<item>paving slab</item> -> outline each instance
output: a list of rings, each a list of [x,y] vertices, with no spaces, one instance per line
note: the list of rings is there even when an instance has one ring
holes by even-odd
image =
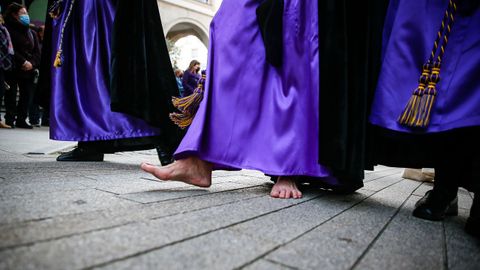
[[[469,211],[473,203],[473,199],[468,191],[462,188],[460,188],[458,192],[458,202],[459,208],[462,208]]]
[[[416,199],[411,196],[409,199],[385,230],[375,242],[356,266],[355,269],[443,269],[445,265],[444,256],[445,252],[444,247],[444,239],[442,223],[423,220],[413,217],[412,213]]]
[[[84,176],[80,182],[84,186],[101,190],[121,195],[125,194],[146,192],[153,191],[161,191],[166,189],[179,188],[185,188],[189,185],[179,182],[163,181],[147,178],[149,175],[140,171],[134,172],[127,171],[123,173],[110,172],[108,173],[94,173],[88,172],[84,174]]]
[[[210,193],[203,196],[185,198],[172,201],[156,203],[145,205],[141,204],[119,207],[113,207],[106,209],[81,213],[57,216],[47,219],[0,225],[0,249],[10,248],[58,239],[69,236],[78,235],[103,229],[115,227],[137,222],[145,222],[152,219],[156,219],[177,214],[190,212],[240,201],[262,196],[268,192],[268,188],[262,187],[249,188],[219,193]]]
[[[470,212],[465,209],[459,209],[459,217],[449,217],[445,223],[444,221],[446,240],[446,244],[448,265],[448,269],[453,270],[476,270],[480,269],[480,241],[465,233],[464,227]]]
[[[365,187],[354,194],[341,196],[303,186],[305,197],[301,200],[275,200],[268,196],[272,183],[269,177],[258,171],[248,170],[213,172],[213,188],[201,189],[176,182],[163,182],[140,170],[139,166],[142,161],[159,164],[155,150],[106,154],[104,162],[56,162],[60,144],[49,140],[47,129],[17,130],[0,130],[0,269],[78,269],[94,267],[116,269],[202,268],[211,269],[349,269],[418,268],[479,269],[479,242],[465,233],[463,229],[474,194],[459,189],[460,216],[447,218],[442,224],[414,219],[410,216],[413,205],[430,188],[431,184],[401,179],[402,168],[378,166],[372,171],[365,171]],[[442,231],[442,239],[430,234]],[[443,257],[436,255],[440,249]]]
[[[191,240],[173,245],[110,265],[108,269],[125,269],[139,265],[158,265],[167,258],[176,263],[168,266],[168,268],[181,269],[192,269],[197,268],[201,269],[209,265],[215,269],[227,269],[241,267],[255,260],[258,256],[267,252],[311,229],[333,216],[343,211],[365,197],[365,195],[360,193],[345,197],[340,197],[323,192],[321,197],[277,211],[208,234]],[[212,241],[218,243],[209,251],[216,254],[213,259],[210,254],[198,253],[199,248],[204,244]],[[228,236],[232,235],[237,237],[231,240]]]
[[[210,269],[214,270],[233,269],[237,268],[243,265],[245,261],[256,257],[266,248],[273,248],[275,244],[256,238],[230,230],[221,230],[213,234],[209,234],[201,236],[186,242],[182,242],[175,245],[168,246],[160,250],[148,253],[144,255],[138,256],[131,260],[126,260],[111,264],[104,267],[94,269],[139,269]],[[208,245],[214,241],[215,246]]]
[[[402,181],[387,188],[373,195],[359,204],[292,242],[274,251],[266,256],[267,259],[286,265],[302,269],[349,269],[354,265],[356,261],[368,248],[371,243],[388,223],[397,210],[410,195],[421,183]]]
[[[205,195],[210,193],[214,193],[237,189],[244,188],[252,186],[253,185],[231,182],[227,182],[225,183],[214,184],[209,188],[202,188],[194,187],[190,186],[172,189],[164,190],[154,190],[142,192],[125,194],[118,196],[121,198],[140,203],[151,203],[175,199],[198,196]]]
[[[262,260],[258,260],[251,264],[241,269],[248,270],[269,270],[273,269],[282,270],[293,270],[298,269],[292,267],[283,265],[276,262],[268,261],[270,260],[260,259]]]
[[[1,142],[0,149],[14,153],[23,154],[31,152],[44,154],[45,153],[50,153],[76,145],[76,142],[53,141],[49,139],[49,128],[45,127],[40,128],[34,128],[33,130],[21,129],[0,129],[0,140]]]
[[[373,191],[379,191],[383,189],[387,186],[392,185],[399,182],[404,181],[398,174],[394,174],[394,175],[387,176],[376,179],[376,180],[365,183],[363,189],[365,189]]]
[[[0,198],[0,224],[18,222],[30,220],[49,218],[59,215],[71,214],[109,208],[109,207],[131,205],[136,203],[119,198],[115,195],[92,189],[76,190],[46,193],[37,193],[21,195],[14,195]]]
[[[373,173],[366,174],[364,180],[365,183],[376,180],[386,177],[394,175],[398,175],[401,173],[402,169],[394,168],[388,168],[380,171],[376,171]]]
[[[151,220],[147,222],[137,222],[113,228],[35,244],[31,246],[9,249],[0,252],[0,259],[7,268],[34,269],[42,268],[59,269],[83,268],[101,265],[154,250],[173,243],[204,234],[241,222],[310,200],[317,196],[313,194],[299,200],[276,200],[266,196],[245,200],[229,205],[224,205],[187,213]]]

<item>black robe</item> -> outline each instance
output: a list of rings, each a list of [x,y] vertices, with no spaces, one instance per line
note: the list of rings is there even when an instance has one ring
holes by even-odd
[[[320,76],[319,157],[319,162],[331,168],[335,176],[341,180],[347,190],[353,190],[363,186],[364,169],[372,169],[370,146],[372,137],[368,128],[368,119],[370,107],[376,85],[380,67],[383,25],[389,1],[381,0],[355,1],[338,0],[321,1],[319,3]]]
[[[160,128],[162,132],[162,139],[168,149],[175,150],[182,137],[182,132],[169,118],[169,114],[175,110],[171,100],[173,96],[178,96],[179,92],[169,56],[156,0],[118,0],[112,36],[111,81],[111,107],[112,111],[124,113],[143,119],[149,124]]]
[[[49,16],[47,8],[45,23],[44,36],[42,44],[42,48],[40,66],[39,70],[40,74],[35,95],[34,102],[39,105],[43,107],[45,113],[49,114],[50,107],[51,89],[51,69],[53,65],[52,60],[52,53],[56,50],[52,46],[52,25],[53,19]],[[55,1],[49,0],[47,5],[49,6]]]

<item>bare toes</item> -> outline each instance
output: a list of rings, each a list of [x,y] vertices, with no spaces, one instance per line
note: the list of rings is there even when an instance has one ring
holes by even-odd
[[[142,170],[143,170],[146,172],[151,174],[157,178],[161,180],[168,180],[169,176],[169,170],[166,170],[166,166],[165,168],[159,168],[156,166],[150,164],[144,163],[141,166]]]
[[[141,169],[146,172],[151,173],[153,174],[155,171],[156,167],[153,165],[146,163],[142,163],[141,165]]]
[[[280,192],[278,190],[272,189],[271,194],[270,193],[271,197],[275,198],[279,198]]]

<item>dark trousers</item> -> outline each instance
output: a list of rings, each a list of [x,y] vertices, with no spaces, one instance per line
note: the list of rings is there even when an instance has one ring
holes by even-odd
[[[127,152],[128,151],[139,151],[153,149],[158,145],[161,140],[161,136],[153,136],[151,137],[143,137],[135,138],[121,139],[101,141],[94,141],[78,142],[78,147],[90,152],[103,153]]]
[[[6,113],[5,118],[8,123],[12,123],[15,121],[25,121],[28,116],[29,109],[33,101],[33,97],[35,88],[35,84],[33,83],[33,79],[18,79],[11,77],[7,77],[7,82],[10,86],[10,89],[5,93],[5,97]],[[20,93],[19,97],[18,104],[16,99],[17,97],[17,88]]]
[[[41,111],[39,105],[35,103],[32,103],[29,109],[29,121],[31,125],[36,125],[40,124]]]
[[[436,194],[448,199],[449,200],[453,200],[457,194],[459,187],[463,187],[474,193],[474,201],[471,210],[470,216],[480,217],[480,155],[474,153],[471,155],[468,154],[469,150],[462,153],[457,153],[458,155],[448,153],[445,157],[445,162],[442,162],[435,167],[435,180],[433,189]]]
[[[1,67],[0,69],[0,107],[1,107],[3,102],[5,91],[5,78],[4,71]],[[0,120],[1,122],[1,118]]]

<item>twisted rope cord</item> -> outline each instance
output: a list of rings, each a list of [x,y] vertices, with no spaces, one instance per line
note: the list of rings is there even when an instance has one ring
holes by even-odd
[[[66,17],[61,30],[60,35],[60,40],[54,63],[54,67],[60,67],[63,63],[63,43],[65,30],[68,23],[71,17],[71,16],[75,2],[75,0],[72,0],[70,3],[69,9]]]
[[[417,87],[414,91],[404,110],[397,120],[400,124],[410,127],[424,128],[428,127],[435,98],[437,94],[436,86],[440,80],[440,76],[441,64],[448,44],[448,40],[454,23],[457,9],[456,0],[450,0],[448,6],[442,19],[442,23],[438,32],[429,58],[422,68],[422,74],[419,79],[419,83]]]

